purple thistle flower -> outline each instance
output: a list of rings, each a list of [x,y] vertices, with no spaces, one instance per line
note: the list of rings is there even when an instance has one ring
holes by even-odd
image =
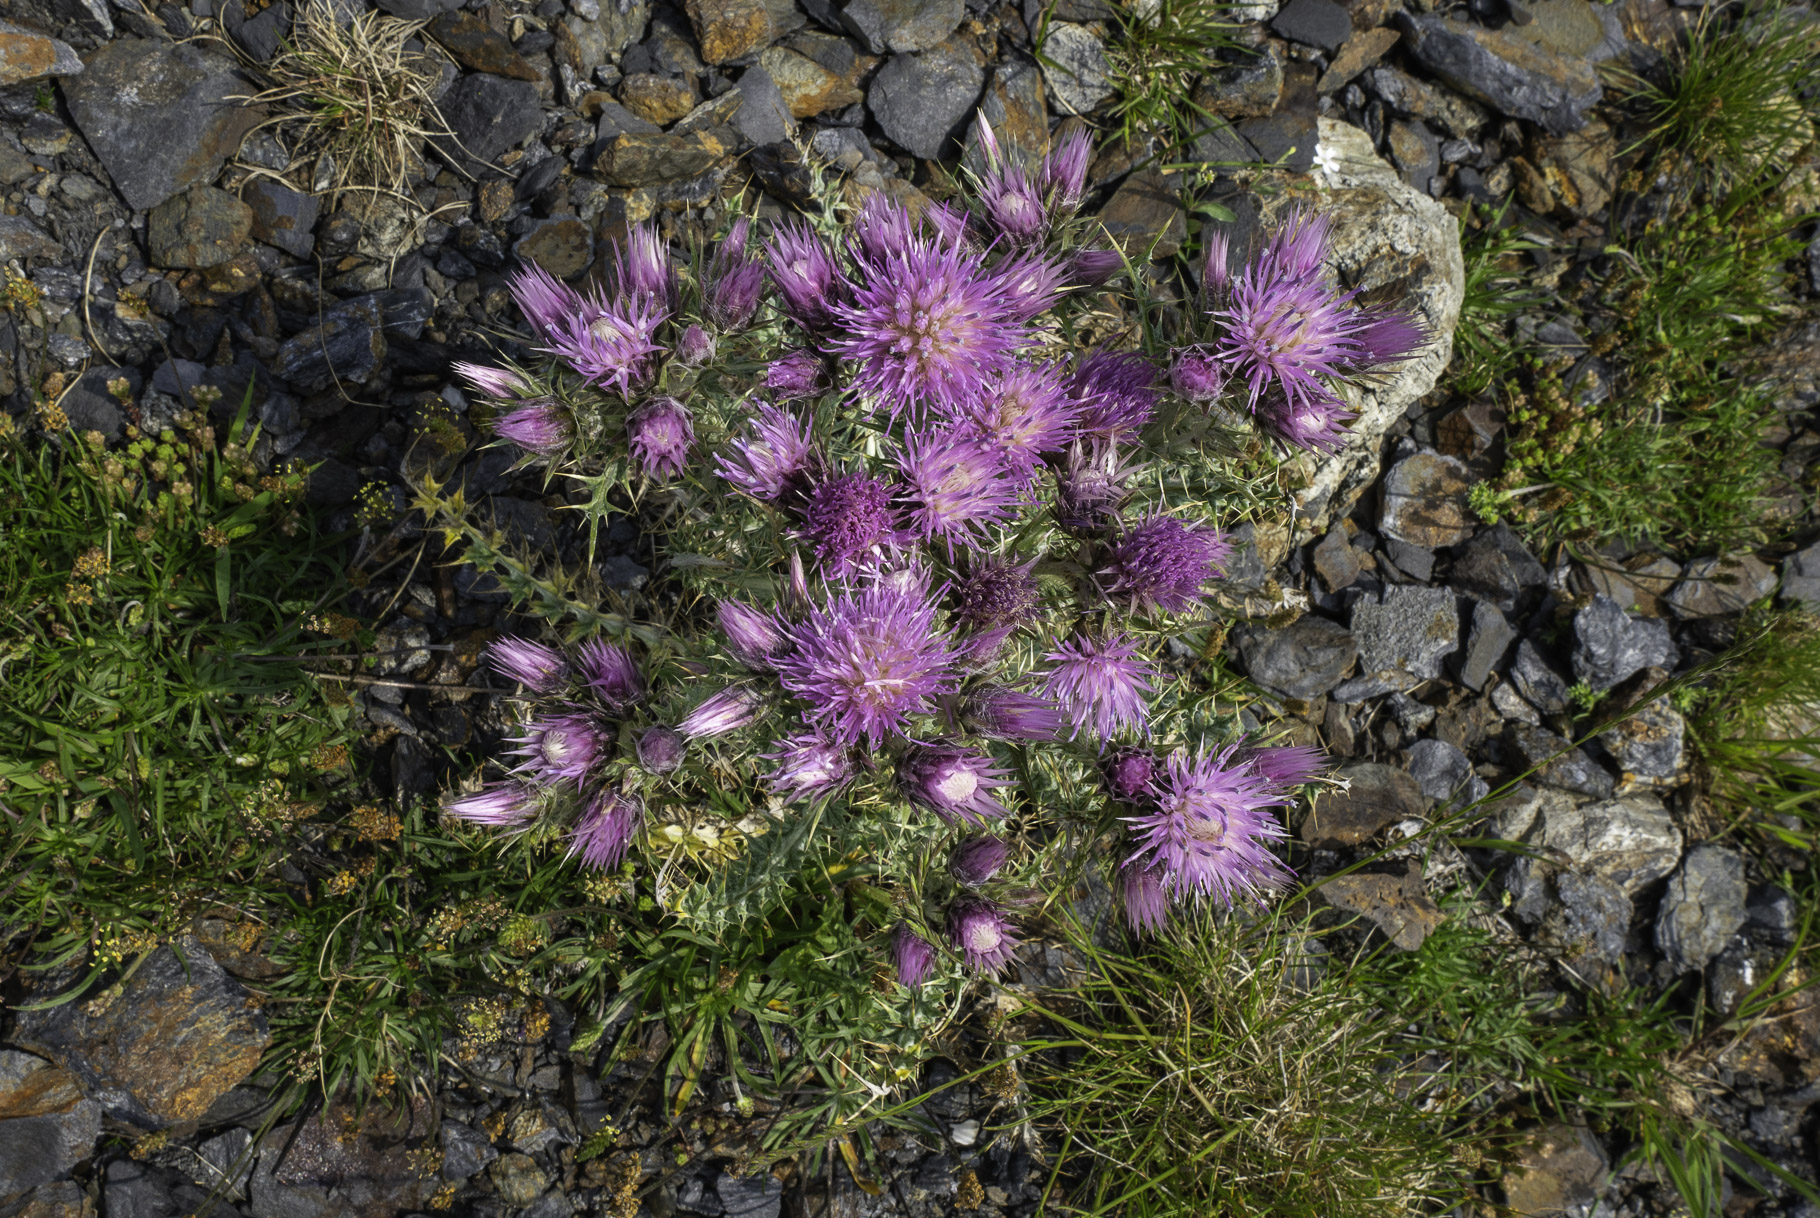
[[[1106,594],[1127,599],[1133,608],[1182,613],[1197,606],[1204,596],[1203,583],[1224,574],[1223,564],[1229,559],[1232,549],[1224,534],[1207,526],[1190,526],[1173,517],[1157,513],[1129,527],[1112,547],[1109,567],[1100,574],[1107,578]]]
[[[1061,139],[1044,160],[1040,172],[1042,183],[1048,195],[1049,206],[1058,218],[1063,218],[1077,210],[1085,197],[1087,177],[1091,155],[1091,138],[1085,129],[1076,129]]]
[[[1044,657],[1054,665],[1045,676],[1045,691],[1062,705],[1078,731],[1088,728],[1104,740],[1124,727],[1142,733],[1147,732],[1149,711],[1144,695],[1152,690],[1149,680],[1157,672],[1139,653],[1138,641],[1128,636],[1116,634],[1102,642],[1083,635],[1073,636]]]
[[[1428,342],[1428,335],[1425,329],[1411,317],[1395,311],[1366,311],[1367,320],[1354,337],[1360,351],[1356,363],[1362,367],[1372,367],[1406,360]]]
[[[551,694],[561,688],[569,673],[568,664],[560,652],[543,644],[517,637],[505,637],[496,641],[487,648],[486,658],[490,666],[501,675],[541,694]]]
[[[1142,802],[1155,795],[1162,768],[1155,754],[1147,750],[1122,748],[1114,750],[1101,766],[1109,790],[1115,798],[1128,803]]]
[[[1228,909],[1239,895],[1259,900],[1262,891],[1280,886],[1291,874],[1267,847],[1286,833],[1270,810],[1287,800],[1248,764],[1229,765],[1236,746],[1229,746],[1218,755],[1190,756],[1184,749],[1172,753],[1167,762],[1167,777],[1154,809],[1127,819],[1138,842],[1126,865],[1161,868],[1168,889],[1176,898],[1210,898]]]
[[[1344,424],[1355,416],[1340,399],[1324,389],[1310,393],[1297,400],[1291,400],[1279,389],[1272,387],[1256,408],[1255,423],[1281,446],[1325,453],[1335,452],[1344,446],[1349,434]]]
[[[1080,249],[1071,254],[1067,269],[1067,281],[1072,285],[1082,287],[1098,287],[1126,268],[1125,258],[1120,251],[1108,249]]]
[[[1224,390],[1228,373],[1227,365],[1218,355],[1204,347],[1184,347],[1177,352],[1170,368],[1170,383],[1176,394],[1192,404],[1205,407],[1218,399]]]
[[[619,866],[643,816],[643,804],[633,795],[603,790],[593,796],[576,823],[570,838],[569,857],[580,855],[583,865],[595,870],[608,870]]]
[[[775,228],[768,246],[771,279],[782,297],[785,311],[801,326],[813,334],[828,330],[835,320],[835,308],[839,303],[841,280],[839,268],[827,247],[803,221],[781,223]]]
[[[881,547],[895,547],[908,539],[898,523],[898,512],[893,503],[893,488],[880,479],[861,473],[837,475],[818,483],[808,493],[802,508],[804,523],[801,536],[810,543],[829,574],[841,577],[852,573],[864,559],[876,554]]]
[[[921,988],[933,971],[936,957],[935,948],[911,929],[908,924],[900,921],[892,934],[891,947],[894,968],[898,982],[908,988]]]
[[[491,783],[475,793],[457,798],[444,800],[442,807],[447,814],[475,823],[495,827],[519,825],[535,816],[536,808],[533,791],[517,782]]]
[[[508,279],[508,287],[520,311],[547,339],[552,339],[562,326],[584,311],[584,301],[578,293],[535,263],[523,263]]]
[[[566,780],[580,782],[605,754],[612,741],[591,715],[580,712],[569,712],[532,720],[528,725],[526,734],[513,740],[519,747],[511,751],[525,760],[514,770],[538,782],[554,784]]]
[[[990,685],[971,693],[964,706],[963,719],[972,730],[989,739],[1033,741],[1054,740],[1061,735],[1065,720],[1060,708],[1050,699],[1000,686]]]
[[[1038,589],[1033,573],[1035,561],[1019,564],[994,556],[983,556],[975,560],[969,573],[958,580],[953,592],[956,618],[974,628],[1016,627],[1030,620],[1037,605]]]
[[[1009,853],[1006,843],[999,838],[983,835],[968,839],[957,846],[950,856],[949,870],[960,882],[973,886],[986,883],[1003,868]]]
[[[552,400],[545,399],[531,402],[491,421],[495,434],[533,453],[547,456],[561,452],[571,440],[573,432],[568,419]]]
[[[867,196],[852,224],[850,247],[858,264],[868,270],[890,264],[890,260],[904,256],[916,236],[916,226],[906,207],[892,202],[881,193],[874,192]]]
[[[1020,501],[1020,488],[995,450],[976,439],[944,433],[912,434],[906,436],[899,467],[907,484],[906,497],[911,506],[910,522],[917,535],[924,539],[942,538],[951,553],[955,542],[974,548],[983,543],[983,526],[1011,517]]]
[[[686,752],[688,738],[673,728],[661,725],[654,725],[644,730],[638,737],[635,744],[635,752],[640,765],[653,774],[666,775],[675,771],[682,765]]]
[[[798,494],[815,463],[812,436],[807,423],[766,403],[757,403],[751,422],[753,438],[733,440],[730,454],[716,459],[716,473],[739,490],[761,501],[772,502]]]
[[[956,422],[959,434],[983,440],[1000,453],[1007,468],[1028,478],[1035,476],[1043,454],[1064,449],[1073,435],[1076,406],[1064,388],[1059,369],[1053,364],[1029,365],[1020,363],[999,379],[991,391],[971,403]]]
[[[835,307],[843,333],[829,348],[860,365],[851,383],[862,393],[876,398],[893,420],[908,408],[918,414],[929,406],[951,416],[981,391],[982,382],[1010,368],[1016,350],[1028,340],[1028,330],[1014,314],[1001,276],[986,271],[977,258],[928,239],[916,239],[901,253],[881,258],[851,300]]]
[[[1013,957],[1019,941],[1008,918],[999,905],[981,897],[959,897],[952,902],[948,910],[947,933],[954,948],[962,953],[969,966],[977,972],[997,974]]]
[[[1063,527],[1081,531],[1090,531],[1112,522],[1128,496],[1126,482],[1141,467],[1122,464],[1115,448],[1111,444],[1076,445],[1070,449],[1065,465],[1056,472],[1057,492],[1054,516]]]
[[[643,222],[631,225],[623,244],[615,241],[613,251],[613,280],[617,293],[623,298],[642,302],[662,313],[673,311],[675,304],[676,283],[665,243],[653,224]]]
[[[1014,166],[1004,166],[988,172],[982,184],[981,201],[984,212],[995,231],[1015,244],[1024,245],[1040,242],[1047,232],[1049,220],[1039,189],[1022,169]]]
[[[741,686],[733,686],[713,694],[686,715],[677,726],[678,731],[690,738],[719,736],[738,730],[757,721],[764,713],[766,700],[760,692]]]
[[[1119,868],[1121,906],[1127,923],[1133,931],[1140,933],[1159,933],[1166,923],[1168,905],[1162,869],[1128,862]]]
[[[1003,260],[994,270],[1004,312],[1015,321],[1027,323],[1054,306],[1069,281],[1068,271],[1063,265],[1040,253],[1027,253]]]
[[[757,671],[767,671],[772,668],[774,659],[788,649],[789,641],[774,616],[739,601],[720,601],[717,607],[717,620],[735,657],[747,667]]]
[[[1235,756],[1238,762],[1250,764],[1261,776],[1274,786],[1285,789],[1297,787],[1306,783],[1327,766],[1329,760],[1319,748],[1312,746],[1269,746],[1243,749]]]
[[[1153,417],[1158,400],[1155,369],[1145,357],[1136,353],[1117,353],[1102,349],[1082,358],[1069,383],[1070,392],[1080,404],[1079,427],[1083,435],[1117,440],[1136,432]]]
[[[959,250],[973,250],[978,246],[970,229],[971,216],[964,210],[944,201],[930,205],[924,212],[923,219],[950,245]]]
[[[955,691],[955,652],[936,624],[936,599],[922,582],[881,579],[867,587],[833,593],[825,605],[811,606],[803,622],[788,628],[795,650],[777,661],[782,686],[809,704],[807,718],[839,743],[849,745],[862,741],[875,748],[889,735],[903,734],[911,715],[928,713],[934,698]]]
[[[1306,279],[1317,275],[1323,270],[1331,224],[1328,217],[1298,210],[1290,214],[1266,244],[1255,263],[1271,275],[1286,279]]]
[[[661,349],[653,337],[664,315],[643,296],[613,306],[597,295],[586,300],[584,310],[565,318],[547,334],[548,345],[540,349],[558,357],[589,381],[600,386],[616,388],[622,395],[629,395],[633,386],[649,376],[651,357]]]
[[[999,656],[1014,630],[1012,626],[997,626],[975,631],[962,637],[958,644],[959,663],[963,671],[970,673],[983,672],[995,667]]]
[[[716,338],[701,326],[691,323],[677,340],[675,351],[675,359],[684,367],[698,367],[713,360],[717,352]]]
[[[833,795],[853,781],[858,772],[851,749],[814,734],[797,734],[777,742],[777,751],[760,755],[764,759],[778,762],[777,768],[766,778],[767,788],[787,801],[816,800]]]
[[[629,707],[644,697],[646,688],[643,676],[631,654],[622,646],[596,639],[583,643],[578,650],[578,666],[586,687],[604,702],[617,710]]]
[[[522,398],[531,393],[533,386],[519,374],[511,370],[477,365],[456,360],[452,369],[481,394],[499,399]]]
[[[774,361],[768,366],[765,377],[765,386],[781,401],[818,396],[832,385],[823,361],[808,350],[796,350]]]
[[[704,301],[704,316],[724,331],[740,331],[750,324],[762,300],[766,275],[762,265],[749,259],[746,254],[751,225],[749,220],[741,216],[730,228],[709,266]]]
[[[948,746],[917,745],[898,763],[897,776],[900,789],[910,802],[936,814],[943,822],[979,824],[1006,816],[1006,809],[990,794],[993,790],[1014,785],[988,755]]]
[[[1230,298],[1232,279],[1230,263],[1230,245],[1228,235],[1223,231],[1217,231],[1207,238],[1207,256],[1203,267],[1202,282],[1202,293],[1205,304],[1209,311],[1217,313],[1225,308]]]
[[[627,426],[630,447],[646,476],[659,481],[680,475],[685,467],[694,441],[694,429],[689,411],[675,398],[666,396],[650,399],[628,417]]]

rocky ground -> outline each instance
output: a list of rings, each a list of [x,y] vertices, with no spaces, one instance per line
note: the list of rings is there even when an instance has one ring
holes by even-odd
[[[805,148],[854,192],[941,193],[975,110],[1032,152],[1109,101],[1110,11],[1099,1],[884,0],[496,1],[379,0],[383,13],[422,22],[447,128],[405,172],[410,201],[381,194],[322,195],[337,167],[294,157],[295,129],[246,99],[297,16],[287,1],[15,0],[0,23],[0,263],[11,271],[0,323],[0,399],[16,428],[40,427],[39,391],[81,429],[154,428],[207,386],[229,412],[248,394],[263,428],[261,458],[313,464],[309,496],[339,527],[372,512],[371,566],[420,543],[402,508],[407,477],[448,467],[474,433],[449,363],[513,347],[505,272],[527,259],[567,278],[585,274],[629,223],[655,217],[680,241],[714,228],[723,199],[744,183],[772,215],[808,199]],[[1551,564],[1466,510],[1467,486],[1490,471],[1501,420],[1437,388],[1444,348],[1362,394],[1356,442],[1307,470],[1292,528],[1256,531],[1228,589],[1232,608],[1294,624],[1234,628],[1229,654],[1301,732],[1345,760],[1351,793],[1324,799],[1299,827],[1303,874],[1320,874],[1553,756],[1531,783],[1493,808],[1483,835],[1527,843],[1531,856],[1453,851],[1381,865],[1328,885],[1326,899],[1413,948],[1440,918],[1433,896],[1473,873],[1509,892],[1503,925],[1599,984],[1616,970],[1663,986],[1696,974],[1721,1012],[1793,941],[1794,903],[1734,849],[1706,843],[1686,790],[1685,723],[1665,705],[1564,756],[1573,684],[1629,700],[1727,645],[1742,605],[1764,594],[1820,606],[1820,544],[1780,556],[1733,553],[1689,561],[1612,549]],[[552,1005],[537,1049],[474,1060],[397,1126],[342,1111],[261,1133],[266,1092],[247,1081],[267,1035],[235,977],[246,958],[207,934],[154,957],[108,996],[0,1020],[0,1213],[156,1216],[200,1211],[274,1218],[393,1213],[698,1215],[1031,1214],[1043,1178],[1027,1156],[982,1147],[983,1097],[964,1087],[929,1103],[941,1140],[887,1139],[882,1196],[867,1196],[840,1170],[812,1180],[742,1176],[708,1120],[677,1137],[651,1110],[645,1079],[570,1050],[568,1015]],[[1663,0],[1478,0],[1444,16],[1417,0],[1262,0],[1236,36],[1263,55],[1210,63],[1193,99],[1231,123],[1193,148],[1206,161],[1284,160],[1292,184],[1335,215],[1340,271],[1361,288],[1396,287],[1440,334],[1453,329],[1464,289],[1457,216],[1508,196],[1560,239],[1535,262],[1541,280],[1598,251],[1619,149],[1599,105],[1598,64],[1648,65],[1691,17]],[[472,570],[405,562],[362,594],[396,684],[359,693],[398,797],[434,791],[437,756],[500,728],[474,663],[507,598]],[[1726,1054],[1717,1119],[1798,1175],[1816,1176],[1809,1107],[1820,1095],[1820,1011],[1802,1008]],[[1561,1130],[1534,1151],[1522,1213],[1667,1214],[1666,1192],[1581,1131]],[[1165,258],[1185,239],[1177,182],[1146,147],[1110,143],[1095,160],[1096,206],[1113,236]],[[491,449],[465,457],[459,474],[493,520],[533,549],[562,544],[552,498]],[[1798,485],[1820,438],[1812,428],[1819,332],[1785,340],[1785,475]],[[623,523],[604,538],[599,573],[607,587],[633,591],[651,577],[635,528]],[[607,1117],[643,1152],[643,1191],[576,1148]],[[1737,1215],[1813,1218],[1782,1186],[1739,1168]],[[1519,333],[1581,357],[1570,386],[1601,368],[1570,323],[1534,315]],[[1207,188],[1253,226],[1286,205],[1224,178]],[[369,1],[335,0],[351,20]]]

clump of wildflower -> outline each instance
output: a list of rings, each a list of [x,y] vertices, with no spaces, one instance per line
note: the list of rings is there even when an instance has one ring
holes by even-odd
[[[1058,140],[1044,161],[1040,173],[1040,179],[1047,193],[1047,204],[1059,220],[1076,211],[1085,198],[1087,177],[1091,158],[1091,138],[1084,129],[1076,129]]]
[[[960,435],[979,439],[996,451],[1005,468],[1027,480],[1034,477],[1044,455],[1064,450],[1074,435],[1076,406],[1064,387],[1060,371],[1054,364],[1019,364],[1001,377],[991,390],[967,406],[955,423]]]
[[[680,475],[685,467],[694,441],[692,417],[682,403],[671,397],[656,397],[642,405],[627,418],[627,429],[631,449],[646,476],[661,480]]]
[[[713,324],[726,331],[740,331],[750,325],[761,303],[766,276],[764,266],[748,256],[747,250],[751,228],[750,221],[742,216],[733,223],[708,268],[703,312]]]
[[[1155,795],[1162,768],[1156,756],[1148,750],[1132,749],[1116,749],[1104,760],[1102,767],[1108,789],[1115,798],[1128,803],[1138,803]]]
[[[1019,942],[1009,918],[997,903],[980,897],[964,896],[955,899],[948,909],[947,932],[951,945],[960,952],[970,968],[979,973],[997,974],[1013,957]]]
[[[1038,592],[1032,562],[1020,564],[993,555],[975,559],[970,571],[958,579],[953,590],[956,617],[960,622],[978,628],[1018,626],[1030,620],[1037,606]]]
[[[798,350],[770,363],[765,376],[765,385],[780,402],[817,396],[832,386],[823,361],[807,350]]]
[[[851,573],[865,560],[908,539],[899,526],[893,488],[880,479],[861,473],[834,475],[813,486],[804,500],[802,533],[829,574],[840,576]]]
[[[1193,608],[1203,600],[1205,583],[1224,574],[1223,566],[1232,549],[1224,535],[1211,527],[1190,525],[1160,512],[1129,527],[1112,547],[1109,565],[1102,573],[1108,595],[1128,601],[1132,608],[1178,612]]]
[[[1141,733],[1148,731],[1149,709],[1144,696],[1152,690],[1148,680],[1156,674],[1153,666],[1140,656],[1137,640],[1116,633],[1103,641],[1078,634],[1044,656],[1052,665],[1045,677],[1045,691],[1060,703],[1078,732],[1086,728],[1105,740],[1125,728]]]
[[[663,349],[655,340],[656,330],[664,315],[647,298],[611,302],[597,294],[588,298],[577,312],[558,320],[543,349],[559,358],[593,384],[628,396],[651,375],[652,357]]]
[[[838,265],[824,243],[801,221],[781,223],[774,231],[767,250],[772,281],[781,296],[785,312],[802,327],[812,333],[825,332],[836,320],[835,307],[840,298],[841,275]]]
[[[970,694],[965,704],[962,718],[970,729],[990,739],[1033,741],[1054,740],[1060,736],[1066,721],[1061,709],[1050,699],[1001,686],[985,685]]]
[[[1119,869],[1119,883],[1120,905],[1128,925],[1135,931],[1142,933],[1155,933],[1161,930],[1167,919],[1168,901],[1161,868],[1128,862]]]
[[[1234,761],[1235,745],[1215,754],[1193,754],[1178,749],[1167,758],[1165,778],[1153,806],[1125,820],[1131,825],[1136,847],[1126,864],[1160,868],[1166,889],[1177,899],[1211,899],[1221,907],[1230,907],[1238,897],[1260,900],[1262,893],[1285,883],[1290,873],[1268,848],[1286,834],[1271,810],[1288,802],[1278,788],[1248,763]]]
[[[1063,527],[1079,531],[1092,531],[1112,522],[1129,495],[1127,483],[1136,468],[1122,463],[1116,448],[1109,444],[1077,444],[1071,447],[1063,464],[1056,472],[1055,518]]]
[[[1279,788],[1293,788],[1309,782],[1328,764],[1325,754],[1317,747],[1283,745],[1241,749],[1235,756],[1236,761],[1249,764],[1265,779]]]
[[[1079,405],[1077,420],[1081,436],[1113,440],[1134,436],[1154,415],[1159,397],[1156,385],[1156,370],[1144,356],[1136,353],[1123,353],[1101,350],[1087,355],[1078,364],[1069,382],[1069,391]]]
[[[533,395],[534,388],[526,378],[511,370],[481,366],[457,360],[452,366],[453,370],[479,392],[487,396],[498,399],[520,399]]]
[[[1013,785],[989,756],[954,747],[922,745],[911,750],[899,761],[897,776],[900,790],[912,803],[934,813],[946,823],[964,822],[976,824],[1006,816],[1006,810],[990,792]]]

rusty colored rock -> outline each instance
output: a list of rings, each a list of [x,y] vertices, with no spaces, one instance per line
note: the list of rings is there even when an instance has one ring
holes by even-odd
[[[1404,876],[1376,873],[1353,873],[1330,878],[1317,889],[1327,902],[1342,913],[1358,915],[1376,926],[1398,950],[1416,951],[1443,919],[1443,913],[1423,889],[1419,867],[1412,866]]]
[[[1349,781],[1349,789],[1322,791],[1315,799],[1299,831],[1303,841],[1316,848],[1354,847],[1366,843],[1387,827],[1426,814],[1428,802],[1415,778],[1405,771],[1381,763],[1365,762],[1343,767],[1338,776]]]
[[[1385,26],[1354,33],[1339,50],[1317,84],[1317,92],[1324,94],[1334,92],[1348,84],[1363,71],[1377,63],[1401,38],[1400,32]]]
[[[611,185],[623,187],[647,186],[690,178],[714,168],[732,156],[734,141],[716,128],[680,136],[669,134],[644,135],[626,134],[618,136],[602,147],[596,161],[596,172]]]
[[[771,16],[763,0],[686,0],[686,12],[697,34],[703,61],[709,64],[725,63],[750,53],[766,45],[772,38]]]
[[[371,1107],[359,1113],[351,1104],[337,1102],[325,1112],[304,1119],[301,1130],[289,1124],[272,1129],[259,1143],[256,1162],[248,1186],[254,1212],[298,1218],[384,1218],[425,1207],[433,1190],[412,1166],[410,1152],[435,1144],[435,1129],[422,1105],[409,1112]]]
[[[82,62],[71,47],[57,39],[0,20],[0,88],[45,77],[75,75],[83,70]]]
[[[1131,174],[1108,201],[1098,217],[1109,239],[1124,248],[1129,256],[1135,259],[1147,256],[1160,259],[1171,257],[1179,250],[1186,237],[1186,218],[1178,197],[1179,181],[1174,175],[1164,175],[1153,166]]]
[[[72,1073],[114,1118],[150,1128],[197,1121],[218,1098],[252,1073],[271,1038],[265,1019],[240,985],[225,973],[196,938],[186,935],[153,951],[128,978],[85,998],[46,1009],[20,1011],[14,1041]]]
[[[621,103],[634,115],[660,127],[667,126],[689,115],[696,105],[696,93],[691,84],[682,78],[646,73],[633,73],[623,79],[619,87]]]
[[[459,10],[441,14],[430,23],[426,30],[458,63],[472,70],[534,82],[540,79],[538,71],[509,41],[474,13]]]
[[[863,93],[849,81],[803,54],[781,46],[772,46],[761,53],[759,62],[776,84],[793,118],[813,117],[830,110],[858,103],[863,100]]]
[[[52,1115],[69,1111],[84,1097],[81,1087],[73,1076],[43,1059],[12,1050],[0,1050],[0,1120]]]

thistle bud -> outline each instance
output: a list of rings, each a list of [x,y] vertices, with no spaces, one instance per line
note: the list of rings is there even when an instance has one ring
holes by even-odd
[[[1008,856],[1008,846],[1001,839],[989,836],[978,836],[965,841],[958,846],[950,857],[949,870],[961,883],[976,886],[986,883],[1003,867]]]
[[[673,772],[681,766],[686,752],[687,738],[676,730],[666,726],[658,725],[647,729],[636,739],[635,750],[640,765],[649,772],[660,775],[666,775]]]
[[[712,334],[699,325],[690,324],[677,341],[675,355],[678,362],[687,367],[698,367],[713,360],[717,350],[716,340]]]
[[[765,699],[752,689],[734,686],[712,695],[693,710],[677,726],[677,730],[687,737],[711,737],[730,733],[753,723],[763,714]]]
[[[774,616],[737,601],[722,601],[717,608],[717,617],[730,649],[741,662],[749,668],[760,671],[769,670],[775,657],[788,649],[789,642]]]
[[[659,481],[680,474],[686,465],[694,434],[691,416],[682,403],[671,397],[659,397],[646,402],[627,419],[627,428],[630,446],[645,475]]]
[[[909,988],[920,988],[933,971],[936,955],[934,947],[912,930],[907,923],[900,922],[893,933],[891,947],[894,967],[899,983]]]

